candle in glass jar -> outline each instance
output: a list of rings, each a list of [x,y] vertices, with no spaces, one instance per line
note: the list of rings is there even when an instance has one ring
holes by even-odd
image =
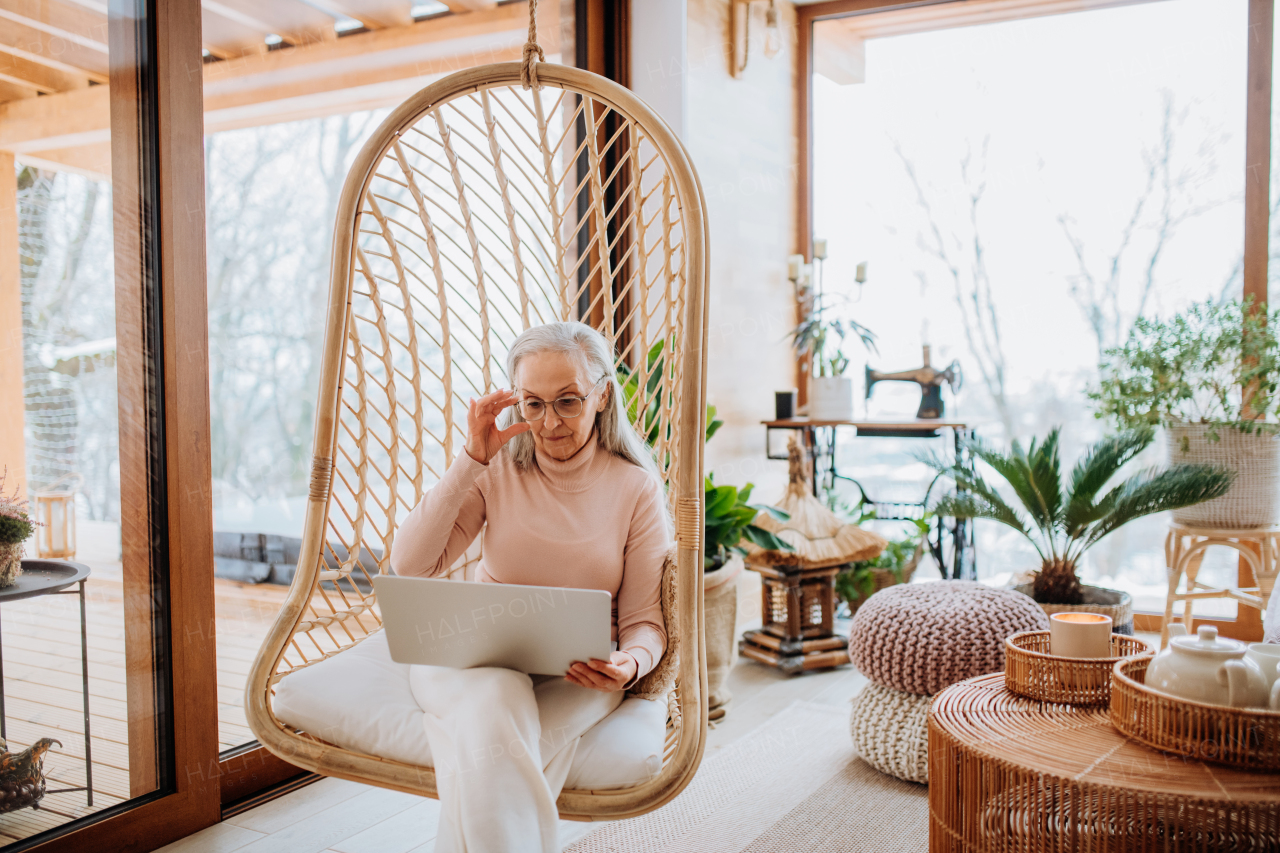
[[[1101,614],[1078,612],[1066,612],[1050,614],[1050,654],[1061,657],[1080,658],[1105,658],[1111,656],[1112,618]]]

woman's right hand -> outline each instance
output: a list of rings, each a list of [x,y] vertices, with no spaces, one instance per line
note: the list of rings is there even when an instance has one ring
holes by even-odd
[[[532,428],[528,422],[518,422],[504,430],[497,427],[497,416],[505,409],[517,403],[515,392],[504,389],[499,389],[478,399],[470,399],[467,417],[468,433],[465,446],[466,451],[475,461],[486,465],[511,438]]]

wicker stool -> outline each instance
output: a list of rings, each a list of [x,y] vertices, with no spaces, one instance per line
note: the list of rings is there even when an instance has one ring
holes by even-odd
[[[1229,599],[1264,612],[1277,579],[1277,571],[1280,564],[1280,526],[1237,529],[1194,528],[1174,522],[1166,537],[1165,552],[1168,575],[1168,591],[1161,635],[1161,648],[1168,644],[1169,626],[1174,620],[1174,604],[1178,601],[1185,602],[1182,619],[1189,633],[1193,633],[1193,601],[1203,599]],[[1212,546],[1222,546],[1237,550],[1253,573],[1254,585],[1246,587],[1211,587],[1198,581],[1197,577],[1205,551]],[[1185,592],[1178,591],[1185,576]]]
[[[927,720],[932,697],[906,693],[872,683],[866,686],[852,701],[850,725],[855,752],[876,770],[906,781],[928,783],[928,733]]]
[[[1011,590],[996,589],[971,581],[938,581],[929,583],[894,586],[872,595],[855,615],[850,629],[849,656],[855,667],[876,684],[906,693],[931,695],[956,682],[974,676],[1003,670],[1006,638],[1021,631],[1049,629],[1048,616],[1030,597]]]

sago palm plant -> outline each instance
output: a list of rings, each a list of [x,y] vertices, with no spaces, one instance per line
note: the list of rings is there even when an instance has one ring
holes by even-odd
[[[978,439],[963,441],[964,448],[1002,478],[1010,487],[1021,509],[1015,508],[973,468],[933,459],[928,464],[956,483],[957,492],[940,500],[934,510],[938,515],[970,519],[983,518],[1001,522],[1027,537],[1041,558],[1041,567],[1034,579],[1034,599],[1041,603],[1077,604],[1083,602],[1083,591],[1075,568],[1086,549],[1130,521],[1146,515],[1196,504],[1226,494],[1236,474],[1226,469],[1197,465],[1182,465],[1163,470],[1148,469],[1135,474],[1104,493],[1107,484],[1122,468],[1152,443],[1154,433],[1151,427],[1140,427],[1108,437],[1091,446],[1063,483],[1059,453],[1059,428],[1050,432],[1043,442],[1032,441],[1025,451],[1016,440],[1008,453],[997,451]]]

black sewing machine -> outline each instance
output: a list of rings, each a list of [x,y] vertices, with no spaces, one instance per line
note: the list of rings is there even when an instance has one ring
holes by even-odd
[[[921,387],[922,397],[921,404],[915,416],[919,419],[940,419],[944,412],[944,404],[941,395],[941,386],[944,382],[950,385],[953,393],[959,390],[962,384],[962,375],[958,361],[954,360],[944,371],[938,371],[930,365],[930,345],[923,345],[923,366],[916,369],[892,373],[883,373],[867,366],[865,373],[865,398],[869,400],[874,385],[881,381],[908,381],[917,383]]]

